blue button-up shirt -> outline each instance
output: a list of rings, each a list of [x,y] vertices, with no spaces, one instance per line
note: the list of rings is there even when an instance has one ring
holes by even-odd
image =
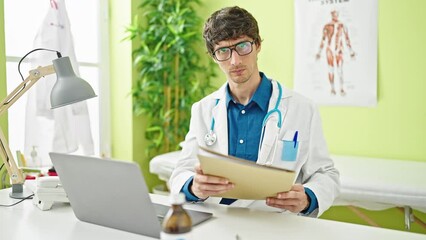
[[[265,75],[261,73],[262,78],[260,84],[247,105],[243,105],[235,101],[232,97],[228,85],[226,92],[226,96],[228,124],[228,154],[234,156],[248,160],[253,161],[257,160],[263,120],[268,110],[269,100],[272,93],[272,85],[271,81],[267,79]]]

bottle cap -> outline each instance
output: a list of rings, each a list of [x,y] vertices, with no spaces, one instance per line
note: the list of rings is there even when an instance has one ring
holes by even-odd
[[[170,194],[170,196],[169,200],[170,204],[178,204],[176,205],[184,204],[185,202],[185,197],[184,193],[181,193],[181,192],[177,194]]]

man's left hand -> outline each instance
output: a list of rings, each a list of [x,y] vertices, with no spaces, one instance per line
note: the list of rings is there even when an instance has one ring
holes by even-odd
[[[282,192],[277,194],[277,197],[270,197],[266,199],[266,204],[269,206],[278,208],[288,210],[294,213],[298,213],[304,210],[309,207],[309,199],[306,193],[305,192],[303,185],[299,184],[296,184],[292,186],[292,188],[287,192]]]

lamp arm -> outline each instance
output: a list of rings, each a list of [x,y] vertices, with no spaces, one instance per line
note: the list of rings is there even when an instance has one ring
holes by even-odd
[[[39,67],[36,69],[30,70],[29,75],[26,79],[11,92],[0,104],[0,116],[6,112],[8,108],[12,105],[42,77],[55,73],[55,70],[52,64],[48,66],[43,67]]]
[[[4,163],[7,171],[13,184],[17,184],[25,182],[24,181],[23,172],[19,169],[15,161],[8,145],[5,137],[0,127],[0,157]]]
[[[43,67],[39,67],[30,71],[28,77],[7,96],[0,104],[0,116],[6,112],[10,107],[42,77],[55,73],[53,65]],[[11,152],[5,136],[0,127],[0,157],[4,163],[13,184],[22,184],[25,180],[22,172],[18,167],[15,161]]]

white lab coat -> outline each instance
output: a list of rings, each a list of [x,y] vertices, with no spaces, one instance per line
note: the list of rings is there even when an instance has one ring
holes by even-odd
[[[53,86],[56,81],[56,74],[52,74],[38,81],[33,88],[28,91],[28,96],[26,109],[25,142],[24,151],[25,155],[30,156],[33,146],[37,146],[37,150],[40,163],[43,166],[52,166],[48,153],[52,151],[57,152],[70,153],[78,150],[81,145],[84,155],[90,155],[94,154],[94,144],[91,129],[87,103],[84,101],[52,110],[50,102],[50,93]],[[79,77],[79,71],[74,49],[72,34],[65,3],[63,0],[52,0],[48,11],[33,42],[34,48],[45,48],[62,52],[62,56],[69,56],[75,73]],[[30,55],[32,60],[32,67],[44,66],[51,65],[53,60],[57,58],[56,53],[45,51],[37,51]],[[29,165],[34,167],[35,164],[30,157]]]
[[[315,217],[319,216],[332,205],[339,192],[339,172],[334,168],[334,164],[329,155],[326,143],[323,134],[319,112],[313,103],[304,97],[290,90],[283,87],[283,92],[279,108],[282,113],[282,127],[279,131],[278,138],[282,139],[286,132],[298,130],[299,136],[299,150],[296,169],[297,176],[296,183],[300,183],[314,192],[318,201],[319,208],[309,215]],[[222,154],[228,154],[228,142],[226,96],[226,83],[220,89],[193,105],[189,131],[182,146],[182,151],[176,167],[171,176],[169,182],[172,194],[180,191],[187,180],[194,175],[194,166],[199,162],[196,156],[199,146],[207,147]],[[270,155],[274,148],[276,135],[267,132],[277,130],[277,114],[273,114],[266,124],[265,135],[259,153],[259,158]],[[237,200],[231,206],[245,207],[276,211],[278,209],[267,206],[264,200],[260,201],[246,200]],[[212,146],[207,146],[204,141],[204,136],[210,129],[212,117],[216,120],[214,129],[217,136],[217,142]],[[269,105],[269,110],[274,109],[278,96],[278,84],[272,80],[273,90]],[[219,203],[221,198],[209,197],[206,201]],[[217,105],[216,99],[220,99]]]

